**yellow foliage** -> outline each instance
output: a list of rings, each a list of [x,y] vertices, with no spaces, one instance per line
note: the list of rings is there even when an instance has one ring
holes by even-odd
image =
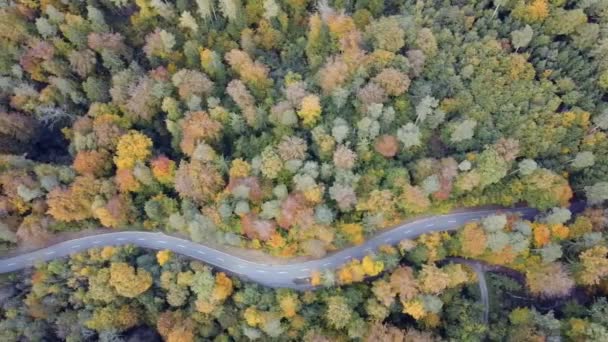
[[[527,4],[522,3],[514,9],[513,14],[515,17],[530,23],[541,22],[548,17],[549,13],[549,6],[547,0],[533,0]]]
[[[572,238],[577,238],[582,236],[587,233],[592,231],[593,227],[591,220],[588,217],[584,216],[578,216],[575,221],[570,227],[569,232],[569,237]]]
[[[231,178],[238,178],[245,177],[249,176],[249,175],[251,171],[251,165],[246,161],[240,158],[232,160],[231,167],[230,166],[229,174]]]
[[[318,271],[312,271],[310,279],[310,282],[312,286],[317,286],[321,284],[321,273]]]
[[[364,243],[363,228],[360,224],[354,223],[346,223],[339,226],[340,231],[342,232],[351,243],[358,245]]]
[[[215,284],[212,295],[213,300],[218,301],[223,301],[231,295],[233,291],[233,284],[231,280],[225,273],[221,272],[216,275],[215,280]]]
[[[374,261],[371,256],[367,255],[363,259],[361,264],[366,275],[371,276],[375,276],[382,272],[384,268],[384,265],[382,261]]]
[[[338,270],[338,282],[341,284],[349,284],[353,282],[353,275],[349,266],[344,266]]]
[[[181,272],[177,274],[177,279],[176,283],[180,286],[187,287],[192,285],[194,273],[191,271],[184,271],[186,272]]]
[[[569,235],[569,228],[562,224],[551,225],[551,232],[553,236],[561,240],[566,239]]]
[[[132,169],[138,161],[143,161],[149,156],[151,152],[150,150],[152,146],[152,140],[145,135],[135,131],[130,131],[130,132],[120,137],[117,147],[116,155],[114,158],[114,162],[119,169]]]
[[[273,232],[270,237],[267,243],[268,246],[275,249],[279,249],[285,246],[286,243],[284,238],[277,232]]]
[[[424,327],[431,328],[435,328],[439,326],[441,322],[439,315],[435,313],[429,312],[423,319],[422,323]]]
[[[50,192],[47,196],[48,212],[54,218],[60,221],[77,221],[91,218],[93,213],[91,207],[96,195],[98,194],[99,182],[91,176],[80,176],[75,179],[68,189],[57,187]]]
[[[110,268],[110,283],[116,290],[119,295],[129,298],[135,298],[150,288],[153,280],[151,274],[147,271],[141,268],[136,271],[133,267],[126,263],[121,262],[117,263],[113,263]]]
[[[415,319],[418,320],[422,318],[426,315],[426,313],[423,302],[419,299],[417,298],[407,301],[402,301],[403,309],[403,313],[409,314],[411,316]]]
[[[116,251],[114,247],[110,246],[106,246],[102,248],[101,254],[101,258],[105,260],[108,260],[113,257]]]
[[[216,308],[215,304],[208,301],[207,299],[203,298],[198,298],[195,302],[195,306],[197,311],[205,314],[211,314]]]
[[[171,259],[172,255],[172,252],[169,250],[162,250],[158,252],[157,252],[156,256],[158,264],[161,266],[162,266]]]
[[[308,126],[312,126],[317,122],[320,117],[322,111],[319,97],[315,95],[308,95],[303,98],[301,102],[300,109],[297,113],[304,125]]]
[[[330,33],[336,38],[341,38],[345,36],[349,32],[355,31],[356,29],[355,23],[351,17],[344,15],[333,15],[328,18],[328,22],[327,22]]]
[[[354,259],[349,263],[349,267],[351,271],[352,277],[353,282],[362,282],[365,276],[365,273],[361,264],[358,259]]]
[[[310,187],[312,188],[305,190],[303,194],[306,200],[312,204],[320,204],[323,199],[324,188],[321,186],[317,185],[313,187]]]
[[[283,316],[287,318],[291,318],[295,316],[297,312],[299,305],[298,299],[297,299],[296,295],[292,294],[282,296],[279,301],[279,306],[280,306],[283,313]]]
[[[249,307],[245,310],[244,315],[244,317],[248,325],[252,327],[256,327],[264,322],[263,317],[259,311],[255,308],[253,307]]]
[[[420,290],[425,293],[436,294],[440,293],[450,285],[450,278],[448,274],[433,264],[427,264],[423,265],[418,277]]]
[[[463,284],[469,281],[469,276],[461,264],[451,264],[444,267],[443,270],[448,274],[449,280],[449,287],[455,287],[459,285]]]

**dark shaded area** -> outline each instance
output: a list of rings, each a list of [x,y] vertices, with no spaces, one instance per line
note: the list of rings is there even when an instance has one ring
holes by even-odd
[[[155,329],[147,326],[140,326],[129,330],[123,335],[127,342],[162,342],[162,338]]]
[[[68,165],[72,162],[72,158],[68,151],[69,141],[65,139],[60,127],[52,126],[40,125],[37,130],[36,134],[34,134],[25,152],[27,158],[39,162]]]

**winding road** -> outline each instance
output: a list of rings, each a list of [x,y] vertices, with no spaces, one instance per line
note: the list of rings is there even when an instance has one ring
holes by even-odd
[[[320,259],[295,263],[277,264],[264,264],[247,260],[210,247],[179,238],[159,233],[136,231],[128,231],[99,234],[66,241],[39,250],[0,260],[0,273],[6,273],[29,267],[38,262],[51,260],[67,256],[73,253],[95,247],[131,244],[146,248],[158,250],[166,249],[202,261],[243,279],[272,287],[285,287],[301,290],[311,289],[308,278],[313,270],[334,269],[353,258],[362,259],[366,254],[373,253],[380,245],[397,243],[403,239],[411,239],[427,232],[453,230],[470,221],[479,220],[484,217],[496,213],[517,213],[527,219],[531,219],[539,212],[534,208],[510,208],[508,209],[473,209],[414,220],[388,229],[368,240],[364,244],[347,248]]]

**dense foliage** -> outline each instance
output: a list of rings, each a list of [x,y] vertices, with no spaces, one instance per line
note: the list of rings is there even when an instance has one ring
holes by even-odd
[[[433,341],[445,339],[457,341],[480,341],[486,339],[504,341],[543,341],[561,338],[566,341],[604,341],[608,336],[608,301],[608,249],[604,235],[608,221],[601,210],[590,210],[572,219],[569,212],[556,211],[533,222],[503,215],[490,216],[478,223],[467,224],[454,233],[433,233],[399,243],[398,248],[386,245],[359,261],[353,261],[338,270],[315,270],[311,276],[312,283],[321,285],[320,290],[300,292],[289,289],[270,289],[229,276],[197,261],[192,261],[166,250],[155,252],[130,246],[97,248],[74,254],[68,259],[55,260],[18,274],[12,274],[5,279],[0,302],[0,340],[9,342],[59,338],[68,341],[96,340],[103,341],[154,341],[185,342],[199,340],[228,341],[262,340],[293,341]],[[484,322],[477,281],[480,275],[486,278],[490,291],[488,325]],[[474,257],[482,261],[463,261],[457,257]],[[469,266],[493,273],[476,273]],[[367,282],[360,282],[365,275],[374,277]]]
[[[326,252],[362,243],[372,234],[416,215],[442,213],[458,207],[525,204],[543,212],[534,223],[500,214],[467,224],[454,233],[432,233],[381,248],[360,260],[351,260],[335,270],[312,270],[309,280],[318,291],[262,288],[168,251],[148,251],[129,246],[94,249],[5,277],[0,297],[0,341],[87,340],[193,341],[268,340],[321,341],[533,340],[608,341],[608,244],[606,240],[608,183],[608,2],[599,0],[430,0],[333,0],[316,2],[311,0],[0,0],[0,249],[43,246],[59,233],[98,227],[158,230],[187,236],[195,242],[260,249],[277,256],[323,256]],[[485,324],[477,281],[484,269],[491,292],[489,322]],[[567,208],[574,197],[585,199],[590,208],[575,218]]]
[[[524,202],[542,210],[567,205],[573,194],[587,197],[589,204],[601,204],[608,196],[608,114],[604,100],[608,85],[608,8],[605,1],[516,0],[504,1],[394,1],[222,0],[141,0],[37,1],[0,1],[0,146],[5,155],[1,161],[0,230],[4,244],[42,245],[54,232],[95,227],[160,229],[189,236],[192,240],[263,249],[276,255],[322,255],[327,251],[362,242],[373,232],[420,213],[443,212],[453,207]],[[37,135],[60,134],[67,138],[70,166],[60,156],[29,153],[34,161],[15,156],[30,145],[44,152]]]

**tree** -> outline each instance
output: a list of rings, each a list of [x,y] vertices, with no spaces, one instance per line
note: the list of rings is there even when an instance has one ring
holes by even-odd
[[[422,268],[418,277],[420,290],[424,293],[434,294],[438,294],[448,287],[450,283],[450,279],[448,274],[441,269],[437,267],[433,264],[424,264]]]
[[[487,245],[487,237],[483,230],[478,225],[474,224],[466,224],[463,229],[459,230],[458,234],[458,238],[461,245],[461,251],[463,256],[473,258],[480,256],[484,253]]]
[[[156,257],[159,265],[162,266],[170,260],[172,256],[172,252],[169,250],[162,250],[158,252],[157,253]]]
[[[346,327],[350,321],[352,316],[352,310],[344,297],[337,295],[329,297],[326,301],[327,307],[325,313],[325,318],[329,325],[336,329],[341,329]]]
[[[403,144],[406,149],[420,145],[421,142],[420,137],[420,130],[415,124],[410,122],[398,129],[397,134],[397,139]]]
[[[579,257],[582,269],[577,276],[581,283],[588,285],[597,285],[604,278],[608,275],[608,247],[602,246],[595,246],[582,252]]]
[[[534,32],[530,25],[526,25],[523,29],[519,30],[515,30],[511,32],[512,42],[513,46],[518,50],[518,49],[527,47],[532,39]]]
[[[192,157],[198,144],[202,142],[211,143],[216,141],[221,137],[222,124],[210,117],[209,114],[203,111],[198,111],[194,112],[190,112],[180,123],[182,135],[180,146],[183,152]]]
[[[216,193],[220,191],[224,185],[224,181],[221,175],[215,166],[211,164],[194,160],[189,163],[185,161],[181,162],[175,176],[175,188],[181,197],[190,199],[201,202],[206,202],[212,200]]]
[[[136,269],[128,264],[123,262],[116,263],[112,263],[110,269],[110,283],[116,290],[119,295],[129,298],[134,298],[146,291],[151,287],[153,279],[151,274],[142,268]]]
[[[150,138],[136,131],[131,131],[120,137],[118,142],[116,156],[114,157],[114,161],[117,167],[121,169],[132,169],[138,161],[145,161],[151,152],[152,142]]]
[[[0,222],[0,239],[1,241],[5,241],[13,243],[17,243],[17,238],[16,234],[12,231],[10,229],[6,223],[2,222]]]
[[[75,178],[69,188],[57,187],[50,192],[47,197],[47,203],[49,207],[48,213],[56,219],[60,221],[78,221],[93,217],[92,206],[93,202],[98,192],[99,182],[91,176],[81,176]]]
[[[561,263],[555,262],[544,265],[540,265],[534,268],[527,269],[526,274],[526,284],[529,290],[534,294],[546,298],[563,297],[570,293],[574,286],[574,281]]]
[[[473,138],[474,130],[477,125],[476,121],[472,119],[466,119],[455,126],[451,134],[450,139],[451,142],[456,143],[464,141]]]
[[[608,199],[608,182],[598,182],[590,186],[586,186],[585,189],[586,196],[589,204],[601,204]]]

